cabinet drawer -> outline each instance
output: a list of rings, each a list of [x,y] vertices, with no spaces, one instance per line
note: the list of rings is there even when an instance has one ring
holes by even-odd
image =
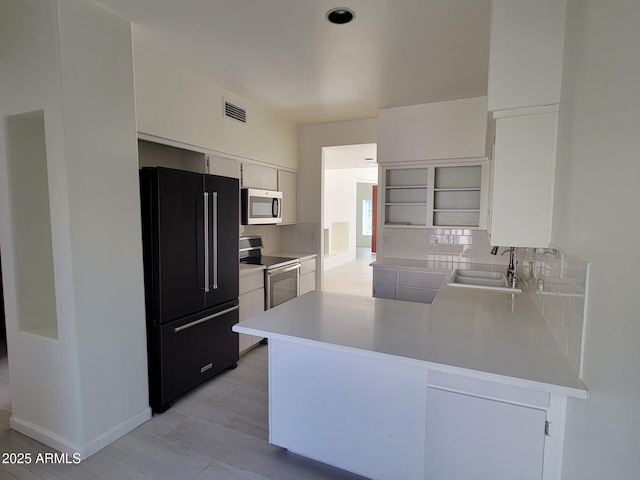
[[[301,262],[300,275],[302,275],[310,273],[315,271],[316,269],[316,259],[314,258],[315,259],[308,260]]]
[[[397,270],[393,269],[374,268],[373,272],[374,276],[373,282],[377,285],[381,284],[392,285],[396,285],[397,279]]]
[[[232,327],[239,322],[239,313],[237,309],[225,313],[224,308],[233,307],[233,304],[226,304],[222,309],[219,316],[204,317],[200,320],[197,315],[164,325],[152,327],[153,345],[150,355],[152,359],[150,373],[150,405],[160,411],[180,396],[237,362],[239,349],[238,334],[232,331]]]
[[[398,273],[398,285],[423,288],[439,289],[444,281],[446,274],[438,272],[428,272],[408,270],[400,270]]]
[[[395,299],[396,295],[396,287],[389,285],[383,285],[375,284],[374,289],[373,296],[378,298]]]
[[[396,289],[396,299],[399,300],[422,303],[432,303],[434,299],[438,292],[438,289],[433,289],[417,288],[402,286],[397,286]]]
[[[239,282],[239,294],[241,295],[248,292],[259,289],[264,288],[264,276],[263,271],[259,271],[261,272],[255,274],[242,277],[240,277]]]

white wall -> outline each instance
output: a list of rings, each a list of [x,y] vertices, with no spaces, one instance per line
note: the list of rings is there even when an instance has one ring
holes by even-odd
[[[297,130],[294,124],[281,118],[198,77],[166,63],[135,47],[135,68],[137,125],[140,133],[200,148],[265,162],[290,169],[298,169],[297,144]],[[247,124],[223,117],[223,97],[231,102],[247,109]]]
[[[88,455],[150,417],[148,402],[145,325],[132,55],[130,24],[82,0],[39,1],[35,0],[10,0],[0,3],[2,61],[0,72],[0,117],[41,109],[44,113],[54,279],[58,329],[57,340],[18,328],[13,233],[9,204],[5,128],[0,129],[0,241],[2,251],[12,404],[11,427],[61,450]]]
[[[315,233],[308,234],[307,245],[315,245],[314,253],[321,253],[323,246],[323,241],[321,232],[323,199],[323,147],[332,146],[377,143],[377,122],[375,118],[371,119],[303,126],[299,127],[299,163],[298,190],[300,197],[298,204],[298,221],[306,226],[305,232],[316,230]],[[323,260],[320,254],[317,272],[317,285],[321,285],[323,266]],[[311,229],[308,225],[314,225],[316,229]]]
[[[345,222],[349,223],[348,234],[348,249],[340,253],[340,258],[333,259],[325,258],[325,271],[356,259],[357,230],[359,226],[357,222],[357,210],[359,206],[357,202],[357,183],[362,181],[375,183],[377,179],[378,168],[367,168],[325,169],[324,210],[323,220],[325,229],[331,229],[334,222]],[[332,250],[329,254],[339,253]]]
[[[487,97],[472,98],[382,109],[378,112],[378,162],[384,163],[389,162],[416,161],[443,159],[483,157],[487,155],[486,145],[487,133]]]
[[[568,5],[559,129],[553,235],[554,245],[592,262],[583,359],[583,380],[590,393],[589,401],[569,400],[563,474],[563,480],[592,479],[636,479],[640,470],[638,447],[640,443],[640,303],[638,275],[635,270],[640,263],[640,214],[638,210],[640,203],[640,137],[639,133],[640,117],[640,56],[637,48],[640,43],[640,3],[635,0],[569,0]]]

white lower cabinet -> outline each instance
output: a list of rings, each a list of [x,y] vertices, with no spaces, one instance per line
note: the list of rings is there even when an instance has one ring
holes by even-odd
[[[316,290],[316,258],[314,258],[302,261],[301,260],[299,295],[301,295]]]
[[[562,416],[550,393],[479,380],[473,378],[430,371],[426,397],[425,453],[425,480],[465,480],[470,478],[503,480],[518,479],[527,480],[558,479],[560,475],[556,463],[561,447],[564,428]]]
[[[408,301],[424,303],[432,303],[446,277],[448,272],[436,270],[420,269],[407,269],[373,266],[373,297]]]
[[[566,396],[536,388],[476,378],[479,372],[460,369],[456,374],[434,370],[419,362],[399,361],[393,357],[352,349],[336,348],[322,344],[315,346],[271,338],[269,345],[269,420],[270,442],[298,454],[374,479],[423,480],[560,480],[566,404]]]
[[[470,478],[540,480],[542,476],[546,411],[429,387],[427,393],[425,479],[465,480]]]
[[[239,315],[239,321],[245,320],[263,311],[265,302],[264,295],[264,273],[261,269],[258,273],[240,277],[239,286],[239,302],[240,306]],[[253,335],[239,334],[239,353],[242,354],[262,340],[262,338]]]

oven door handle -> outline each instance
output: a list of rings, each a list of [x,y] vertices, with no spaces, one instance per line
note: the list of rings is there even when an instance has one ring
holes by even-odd
[[[267,274],[270,276],[285,273],[293,270],[300,269],[301,265],[300,264],[296,264],[296,265],[289,266],[270,270],[267,270]]]

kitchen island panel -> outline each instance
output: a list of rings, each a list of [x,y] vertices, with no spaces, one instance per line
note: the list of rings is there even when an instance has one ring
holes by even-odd
[[[294,452],[371,478],[424,479],[424,430],[415,427],[425,423],[426,371],[420,367],[389,362],[357,350],[337,350],[323,346],[314,346],[279,340],[269,339],[270,442]]]

